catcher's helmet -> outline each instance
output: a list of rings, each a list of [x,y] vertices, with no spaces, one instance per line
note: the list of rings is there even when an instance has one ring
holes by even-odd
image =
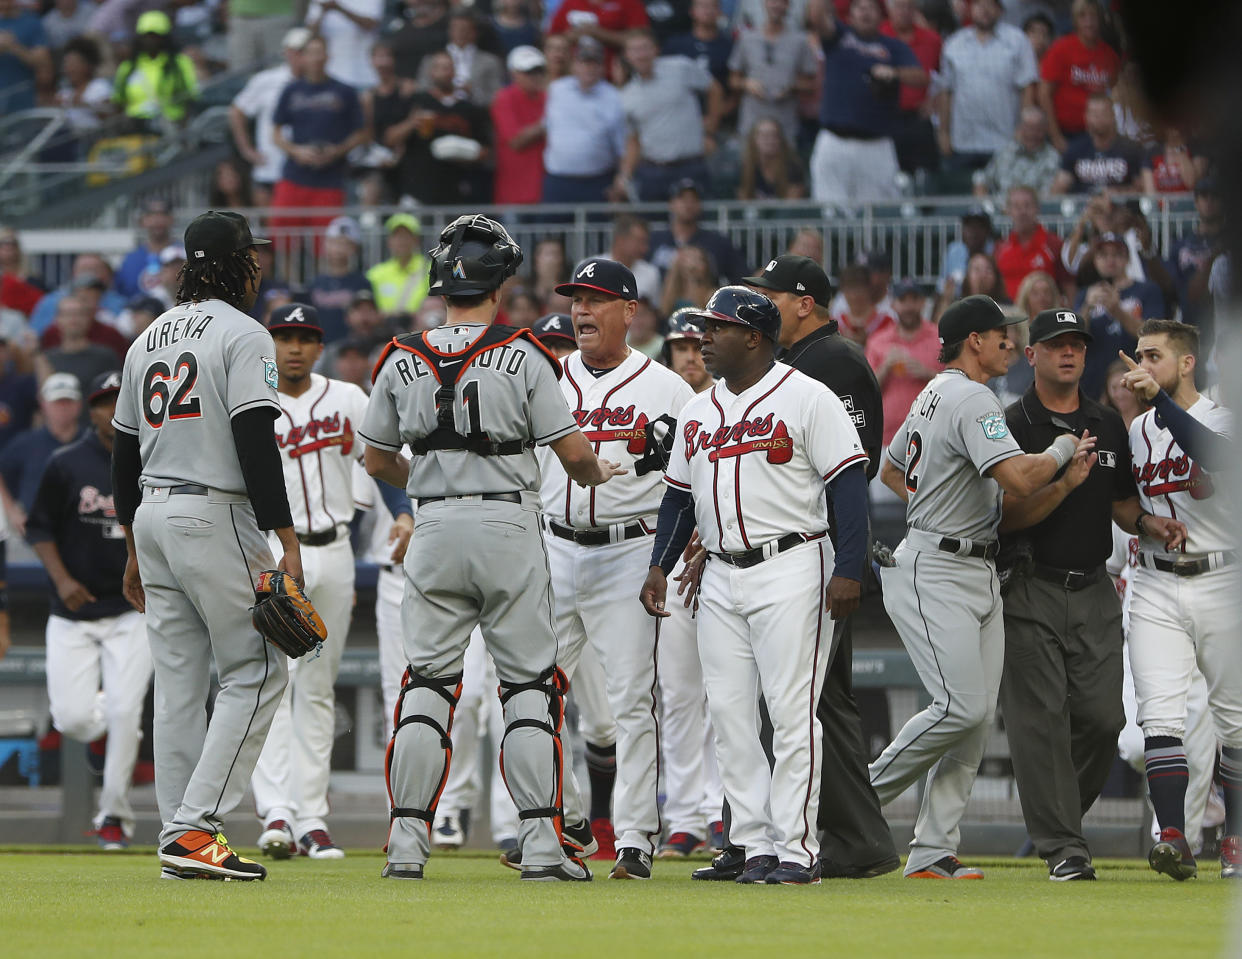
[[[701,312],[692,307],[684,307],[675,311],[669,318],[667,326],[668,331],[665,337],[665,342],[670,342],[691,339],[696,341],[701,339],[703,334],[703,321]]]
[[[439,247],[430,252],[430,295],[469,296],[491,292],[516,272],[523,259],[522,251],[504,227],[498,222],[480,214],[458,217],[441,231]]]
[[[758,331],[776,344],[779,340],[781,321],[780,313],[774,302],[764,294],[743,286],[728,286],[718,289],[711,297],[703,310],[693,311],[694,315],[704,320],[712,319],[743,325]]]

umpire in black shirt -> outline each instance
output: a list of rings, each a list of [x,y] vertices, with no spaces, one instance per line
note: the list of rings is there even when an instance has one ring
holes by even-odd
[[[900,862],[887,824],[869,780],[860,714],[852,693],[852,625],[849,617],[834,623],[834,651],[817,709],[823,732],[822,783],[818,825],[822,835],[821,858],[825,878],[870,878],[896,869]],[[759,275],[744,278],[743,282],[769,295],[781,312],[780,360],[829,387],[840,399],[851,416],[869,460],[867,475],[871,480],[879,469],[883,430],[883,409],[880,387],[860,347],[838,334],[838,324],[827,315],[832,290],[824,270],[814,261],[804,256],[784,255],[770,261]]]
[[[1032,319],[1026,359],[1034,368],[1034,384],[1006,412],[1009,430],[1025,452],[1040,452],[1061,434],[1089,432],[1097,438],[1096,453],[1080,463],[1070,464],[1052,482],[1028,498],[1003,497],[1001,564],[1009,569],[1004,594],[1006,653],[999,698],[1028,834],[1055,882],[1096,878],[1082,828],[1082,817],[1096,800],[1110,770],[1122,726],[1123,641],[1121,603],[1104,565],[1113,548],[1111,520],[1132,534],[1138,521],[1152,535],[1164,534],[1166,521],[1142,513],[1129,463],[1128,435],[1120,415],[1081,392],[1080,385],[1090,333],[1086,321],[1070,310],[1046,310]]]

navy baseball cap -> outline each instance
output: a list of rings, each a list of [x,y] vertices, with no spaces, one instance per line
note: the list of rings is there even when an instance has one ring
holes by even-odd
[[[99,374],[92,380],[87,400],[88,404],[92,405],[98,400],[119,394],[121,387],[122,373],[117,369]]]
[[[638,300],[637,285],[630,269],[620,262],[600,257],[584,259],[576,266],[571,281],[555,286],[555,293],[571,298],[579,287],[594,290],[625,300]]]
[[[755,276],[742,277],[742,282],[750,286],[772,291],[792,293],[796,296],[811,296],[818,305],[827,307],[831,301],[832,291],[828,278],[821,266],[813,260],[805,256],[785,254],[769,261],[762,272]]]
[[[1089,342],[1093,339],[1087,321],[1074,311],[1063,309],[1050,309],[1040,312],[1031,322],[1029,328],[1029,342],[1033,344],[1052,339],[1064,333],[1078,333]]]
[[[926,295],[923,289],[913,278],[905,277],[895,283],[892,289],[892,295],[895,300],[907,295],[917,294],[921,296]]]
[[[981,294],[975,294],[956,301],[945,310],[938,323],[939,338],[942,345],[951,345],[963,341],[972,333],[981,333],[1022,322],[1024,317],[1006,315],[992,298]]]
[[[282,330],[307,330],[312,332],[322,339],[323,331],[319,321],[318,312],[314,306],[293,302],[281,306],[273,310],[267,325],[269,332],[274,332]]]
[[[539,318],[532,326],[532,331],[538,340],[542,342],[550,340],[562,339],[575,346],[576,342],[573,332],[572,320],[569,315],[562,313],[551,313]]]
[[[189,262],[204,259],[220,259],[236,251],[259,245],[269,244],[271,240],[254,237],[245,216],[231,211],[208,211],[195,218],[187,227],[184,236],[184,244]]]

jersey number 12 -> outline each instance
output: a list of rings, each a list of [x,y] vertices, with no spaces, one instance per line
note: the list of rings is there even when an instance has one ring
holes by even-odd
[[[918,482],[916,470],[921,459],[923,442],[922,436],[918,431],[914,431],[909,436],[906,454],[907,458],[907,466],[905,472],[905,485],[908,492],[913,493],[917,492]]]
[[[150,426],[158,430],[166,419],[187,419],[201,416],[201,401],[191,393],[197,381],[198,367],[196,356],[187,350],[177,358],[172,367],[162,361],[153,362],[148,368],[143,378],[143,414]]]

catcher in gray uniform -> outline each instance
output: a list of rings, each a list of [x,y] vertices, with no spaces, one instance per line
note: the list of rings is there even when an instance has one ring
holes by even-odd
[[[127,353],[114,417],[113,482],[116,513],[129,549],[122,590],[135,607],[145,611],[155,674],[154,748],[157,796],[163,825],[159,854],[164,878],[264,879],[264,866],[233,854],[221,832],[223,821],[242,798],[287,681],[287,660],[258,634],[250,619],[259,574],[275,565],[263,530],[273,530],[284,548],[281,569],[301,580],[300,546],[294,534],[272,422],[280,413],[272,335],[244,312],[253,306],[261,276],[253,245],[269,241],[254,238],[243,216],[211,211],[196,218],[185,231],[187,263],[182,272],[177,305],[162,315],[134,342]],[[208,723],[207,706],[213,660],[221,687]]]
[[[1013,346],[1006,327],[1013,323],[988,296],[973,295],[950,306],[939,320],[940,360],[947,368],[924,387],[886,451],[880,479],[908,503],[908,534],[892,555],[896,565],[882,569],[883,602],[933,702],[909,721],[870,767],[871,784],[883,805],[893,800],[925,773],[929,773],[905,874],[912,878],[982,879],[983,871],[963,865],[956,857],[960,823],[979,767],[1000,684],[1004,651],[1002,604],[994,559],[1003,491],[1025,497],[1048,482],[1073,458],[1089,456],[1095,438],[1062,435],[1041,454],[1025,454],[1009,432],[1003,408],[985,383],[1006,371]]]
[[[495,662],[505,725],[500,768],[519,812],[523,881],[589,881],[592,875],[576,855],[582,844],[563,832],[561,723],[567,680],[556,664],[557,642],[552,625],[549,573],[541,533],[535,444],[550,446],[574,481],[595,486],[624,471],[596,456],[569,411],[558,386],[560,363],[526,330],[490,326],[498,311],[500,286],[522,263],[522,251],[498,222],[478,215],[461,217],[446,227],[432,256],[430,293],[446,298],[447,323],[434,331],[395,337],[378,362],[368,409],[359,433],[367,444],[364,462],[369,474],[404,489],[418,501],[415,531],[404,560],[405,586],[402,614],[407,668],[398,701],[387,769],[392,807],[385,878],[422,879],[437,805],[451,758],[450,729],[461,689],[463,656],[476,623]],[[400,452],[405,443],[414,455],[409,461]]]

